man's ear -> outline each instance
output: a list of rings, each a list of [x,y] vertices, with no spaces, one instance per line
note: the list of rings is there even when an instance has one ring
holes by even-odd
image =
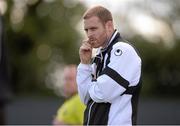
[[[107,21],[105,26],[106,26],[107,31],[109,32],[113,31],[114,28],[113,23],[112,21]]]

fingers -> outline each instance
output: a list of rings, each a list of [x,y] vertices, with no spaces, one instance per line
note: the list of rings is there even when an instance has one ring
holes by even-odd
[[[92,47],[90,43],[86,40],[85,42],[84,40],[80,48],[79,52],[81,63],[86,64],[90,64],[91,60],[92,52]]]
[[[80,48],[81,50],[86,51],[91,51],[92,49],[92,45],[91,47],[90,41],[86,40],[84,41],[83,42],[83,43],[81,47]]]
[[[93,39],[90,39],[86,42],[89,43],[93,48],[97,42],[97,40],[92,38]]]

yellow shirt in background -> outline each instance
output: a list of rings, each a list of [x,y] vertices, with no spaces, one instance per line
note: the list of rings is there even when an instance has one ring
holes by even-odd
[[[83,118],[85,107],[85,106],[81,101],[79,96],[78,95],[77,93],[76,95],[71,97],[71,98],[66,101],[65,102],[62,106],[58,109],[56,119],[60,121],[62,121],[66,124],[78,125],[83,124]]]

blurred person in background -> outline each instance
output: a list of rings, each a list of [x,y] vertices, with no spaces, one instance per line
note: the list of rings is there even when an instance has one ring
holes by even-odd
[[[2,17],[0,14],[0,125],[5,125],[6,123],[6,118],[5,120],[6,115],[5,114],[5,107],[7,104],[9,100],[10,99],[12,94],[10,86],[10,79],[8,67],[7,52],[5,44],[6,44],[4,40],[4,33],[3,29],[4,31]]]
[[[67,99],[63,105],[58,109],[57,114],[54,119],[53,121],[53,125],[81,125],[83,122],[83,115],[85,107],[83,103],[81,102],[79,97],[77,93],[76,75],[77,70],[77,66],[75,65],[68,65],[64,68],[63,75],[63,94]]]

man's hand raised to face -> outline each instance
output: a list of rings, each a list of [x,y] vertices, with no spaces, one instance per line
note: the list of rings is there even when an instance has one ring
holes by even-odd
[[[82,64],[90,64],[91,63],[92,51],[92,46],[90,41],[88,40],[84,40],[79,50],[80,59]]]

